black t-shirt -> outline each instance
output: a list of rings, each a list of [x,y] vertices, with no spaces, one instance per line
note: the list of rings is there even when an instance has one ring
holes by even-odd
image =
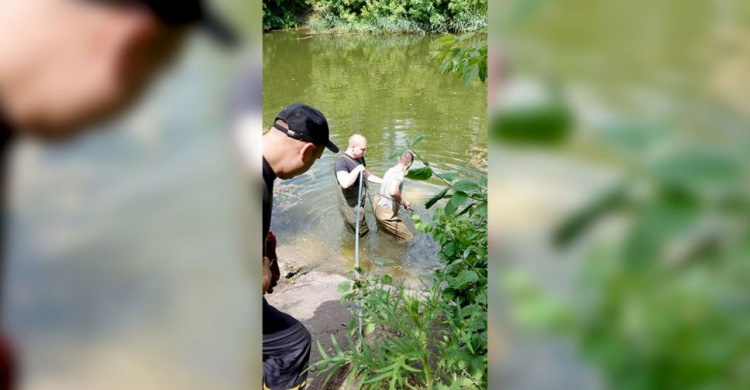
[[[359,165],[367,166],[364,157],[362,157],[355,159],[347,155],[341,155],[335,160],[334,170],[336,177],[339,171],[344,171],[349,173]],[[359,184],[360,178],[358,178],[351,186],[345,189],[340,187],[345,198],[350,207],[355,207],[357,204],[357,197],[359,189]],[[363,189],[362,193],[364,194],[367,186],[366,180],[363,184]],[[366,197],[362,196],[360,200],[361,201]]]
[[[263,178],[264,182],[263,203],[263,235],[262,239],[263,251],[264,257],[266,254],[266,238],[270,230],[273,202],[273,190],[274,182],[277,176],[265,158],[263,158]]]

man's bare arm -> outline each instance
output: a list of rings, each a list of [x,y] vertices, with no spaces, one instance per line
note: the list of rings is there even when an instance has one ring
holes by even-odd
[[[365,170],[364,173],[365,179],[370,182],[379,184],[383,182],[382,178],[379,177],[373,174],[367,170]]]
[[[401,196],[400,185],[400,181],[393,180],[390,184],[388,191],[392,199],[400,205],[405,206],[403,207],[409,211],[411,204]]]
[[[340,171],[336,172],[336,177],[339,184],[344,190],[350,187],[355,183],[359,175],[359,172],[365,170],[364,166],[360,164],[351,171],[352,172]]]

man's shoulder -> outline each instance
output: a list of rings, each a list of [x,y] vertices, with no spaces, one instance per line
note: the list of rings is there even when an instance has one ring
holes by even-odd
[[[356,162],[351,159],[351,158],[347,156],[342,154],[336,158],[334,166],[336,171],[350,171],[355,165],[356,167]]]
[[[390,168],[386,174],[391,176],[396,179],[401,180],[404,178],[404,172],[397,166],[393,166],[395,167]]]

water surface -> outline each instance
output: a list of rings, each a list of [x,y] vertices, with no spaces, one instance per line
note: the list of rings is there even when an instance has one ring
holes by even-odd
[[[380,177],[396,162],[388,158],[391,153],[423,133],[427,138],[416,150],[437,169],[460,172],[471,177],[481,173],[470,161],[479,151],[486,151],[486,88],[478,81],[465,87],[456,76],[440,74],[438,61],[430,57],[430,45],[438,36],[308,35],[298,32],[279,32],[264,35],[263,119],[265,128],[270,127],[277,112],[292,102],[302,102],[320,109],[329,121],[333,141],[344,151],[350,136],[360,132],[369,142],[366,158],[369,170]],[[272,229],[279,236],[281,255],[295,256],[328,271],[344,273],[351,271],[354,255],[354,236],[344,227],[335,202],[337,187],[333,172],[334,155],[328,151],[306,175],[277,184]],[[418,234],[410,244],[402,244],[387,234],[376,231],[369,203],[366,210],[371,232],[361,242],[360,260],[366,269],[384,261],[394,262],[381,270],[402,275],[422,275],[437,265],[437,246],[424,234]],[[415,205],[415,213],[429,219],[430,212],[422,204],[440,189],[436,183],[407,181],[404,196]],[[373,197],[379,186],[371,184],[370,193]],[[408,213],[402,211],[402,218],[409,219]]]

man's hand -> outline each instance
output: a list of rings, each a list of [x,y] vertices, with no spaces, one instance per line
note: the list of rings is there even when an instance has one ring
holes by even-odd
[[[271,285],[273,278],[273,274],[271,270],[270,261],[268,257],[263,257],[263,274],[262,278],[263,290],[263,295],[265,295],[271,287]]]
[[[365,170],[365,166],[363,164],[359,164],[351,171],[352,173],[357,175],[361,172]]]
[[[267,290],[267,294],[269,294],[273,293],[274,289],[278,284],[278,282],[280,279],[280,271],[278,263],[278,260],[272,262],[270,266],[270,270],[272,274],[271,283]]]
[[[14,349],[8,339],[4,335],[0,334],[0,389],[15,389],[17,384],[16,381],[16,373],[17,369],[16,362],[14,358]]]
[[[402,200],[402,206],[407,210],[411,210],[411,204],[410,202],[406,200]]]

